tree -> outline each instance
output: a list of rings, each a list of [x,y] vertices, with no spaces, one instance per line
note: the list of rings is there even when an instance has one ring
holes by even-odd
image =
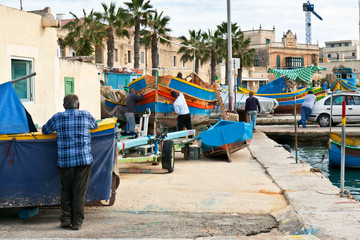
[[[79,18],[71,12],[70,13],[74,18],[74,20],[69,22],[61,28],[70,31],[67,35],[64,40],[64,45],[74,47],[78,56],[88,56],[94,54],[94,46],[104,45],[101,43],[105,36],[103,29],[103,25],[97,20],[92,9],[88,15],[83,8],[83,18]]]
[[[253,66],[255,49],[249,47],[251,42],[251,38],[245,38],[244,34],[240,31],[242,33],[237,35],[237,38],[234,39],[234,50],[233,55],[238,58],[240,59],[240,66],[238,70],[238,76],[240,83],[242,79],[242,77],[243,67],[248,68],[252,66]]]
[[[102,3],[103,11],[102,13],[99,12],[95,13],[95,15],[99,21],[103,22],[104,24],[107,41],[107,67],[113,67],[114,63],[114,52],[115,48],[114,43],[114,34],[119,37],[125,37],[129,38],[129,33],[127,29],[128,26],[129,16],[125,9],[120,7],[116,10],[116,4],[112,1],[108,7],[106,3]]]
[[[221,52],[223,47],[223,42],[221,37],[220,39],[220,33],[218,30],[213,32],[210,30],[206,31],[208,32],[203,32],[202,35],[204,42],[206,47],[203,53],[204,57],[204,60],[210,61],[211,77],[211,83],[215,82],[216,69],[216,65],[221,61],[222,57],[220,53]]]
[[[149,68],[148,67],[147,56],[147,52],[151,47],[151,33],[150,31],[146,29],[142,29],[140,32],[140,37],[141,35],[140,41],[140,45],[144,46],[145,50],[145,69]]]
[[[198,75],[199,71],[200,62],[203,63],[206,59],[202,53],[206,47],[202,37],[201,30],[196,31],[194,30],[189,30],[189,32],[190,38],[188,39],[184,36],[180,36],[179,39],[181,40],[181,44],[189,46],[194,48],[191,48],[183,46],[179,48],[178,53],[178,54],[182,54],[181,60],[184,61],[192,61],[195,55],[195,71]]]
[[[152,7],[152,5],[150,5],[150,0],[147,1],[143,0],[131,0],[130,2],[126,2],[123,4],[127,5],[129,14],[130,14],[130,24],[135,27],[134,38],[134,69],[138,69],[140,65],[139,63],[140,39],[140,26],[147,26],[148,22],[149,15],[153,12]]]
[[[150,28],[150,31],[146,32],[145,31],[142,33],[147,33],[146,37],[151,39],[151,46],[152,66],[153,70],[152,71],[152,75],[156,77],[156,70],[159,66],[158,47],[159,36],[162,36],[164,38],[169,38],[171,37],[167,34],[172,30],[166,26],[169,24],[170,18],[167,16],[163,16],[162,17],[163,13],[162,11],[159,15],[156,9],[153,14],[150,14],[148,23]],[[160,43],[164,43],[168,44],[169,42],[166,41],[161,38],[160,39]]]
[[[220,53],[223,57],[225,60],[226,73],[225,78],[226,79],[225,83],[228,84],[227,82],[228,78],[227,76],[228,72],[228,67],[229,69],[227,58],[227,45],[228,47],[227,26],[228,26],[227,22],[223,22],[219,25],[217,25],[217,30],[219,31],[220,35],[220,36],[223,40],[223,47],[221,52]],[[231,26],[231,32],[232,42],[242,34],[242,33],[237,25],[237,23],[232,23]],[[232,52],[234,52],[235,48],[234,44],[232,44]]]

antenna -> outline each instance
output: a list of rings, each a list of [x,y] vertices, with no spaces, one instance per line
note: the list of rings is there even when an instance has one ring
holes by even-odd
[[[318,19],[323,20],[322,17],[317,14],[314,10],[314,4],[310,4],[310,0],[307,0],[307,3],[303,3],[303,10],[305,13],[305,19],[306,37],[306,42],[307,44],[311,44],[311,13],[315,15]],[[359,3],[360,5],[360,2]]]

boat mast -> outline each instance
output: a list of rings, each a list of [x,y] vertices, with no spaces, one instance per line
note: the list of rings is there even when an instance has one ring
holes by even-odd
[[[227,78],[229,94],[229,111],[232,112],[233,108],[233,104],[234,94],[233,89],[234,91],[234,85],[232,75],[232,51],[231,24],[231,10],[230,1],[232,0],[227,0],[227,35],[228,40],[227,59]]]

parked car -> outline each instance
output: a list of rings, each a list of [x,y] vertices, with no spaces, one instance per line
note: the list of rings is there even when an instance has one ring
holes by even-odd
[[[356,93],[343,92],[333,93],[333,100],[332,121],[332,125],[337,125],[335,124],[341,123],[342,115],[342,103],[344,99],[346,103],[346,110],[347,122],[360,122],[360,94]],[[322,127],[327,127],[330,125],[331,95],[329,95],[316,102],[313,107],[312,112],[309,119],[311,121],[316,122]]]

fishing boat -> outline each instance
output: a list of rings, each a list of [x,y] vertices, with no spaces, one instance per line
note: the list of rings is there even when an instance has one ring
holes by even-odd
[[[248,146],[253,136],[251,123],[230,121],[225,120],[221,120],[206,131],[200,133],[198,137],[202,140],[201,147],[202,151],[205,156],[213,156],[222,157],[227,156],[230,160],[230,154]]]
[[[345,167],[348,168],[360,168],[360,138],[354,137],[346,137],[345,140]],[[341,165],[341,136],[337,134],[332,132],[330,136],[329,143],[328,142],[329,160],[329,165],[332,167],[340,167]]]
[[[195,126],[202,123],[207,123],[211,109],[214,108],[216,101],[216,94],[209,84],[203,81],[194,73],[192,76],[182,79],[168,75],[157,78],[153,76],[146,75],[129,83],[129,87],[133,88],[138,93],[142,93],[144,96],[143,100],[139,101],[136,106],[137,112],[144,113],[148,107],[152,113],[156,113],[157,120],[160,121],[170,128],[175,127],[176,125],[175,117],[173,113],[173,103],[175,100],[171,95],[171,91],[175,90],[183,93],[192,117],[192,124]],[[150,122],[154,122],[154,114],[150,118]],[[188,78],[192,78],[189,80],[185,80]]]
[[[357,74],[355,74],[351,68],[338,68],[335,74],[335,81],[330,87],[331,91],[343,90],[354,91],[358,90],[359,89],[357,85]]]
[[[272,81],[265,85],[260,87],[257,92],[254,92],[255,96],[277,99],[279,106],[275,109],[275,113],[294,113],[294,106],[295,102],[294,97],[296,100],[296,108],[297,112],[300,112],[302,103],[309,90],[312,90],[317,99],[318,100],[328,95],[327,90],[321,87],[313,88],[307,88],[303,87],[294,91],[290,80],[285,80],[284,76],[288,77],[288,78],[293,80],[300,79],[305,82],[310,82],[316,71],[320,70],[324,70],[326,68],[314,66],[308,66],[308,67],[290,70],[286,70],[276,69],[269,68],[268,73],[274,73],[277,78],[276,80]],[[239,88],[244,93],[248,93],[250,90]]]
[[[60,191],[61,187],[58,176],[57,161],[57,140],[56,133],[48,135],[44,135],[39,132],[32,132],[37,130],[29,125],[33,125],[30,114],[26,114],[26,111],[10,82],[0,84],[0,115],[1,113],[0,123],[0,208],[6,208],[39,206],[60,205]],[[116,153],[116,119],[112,118],[98,121],[98,129],[91,131],[92,143],[92,153],[94,160],[92,168],[92,172],[86,196],[86,201],[91,202],[110,199],[116,188],[114,184],[113,169]]]

